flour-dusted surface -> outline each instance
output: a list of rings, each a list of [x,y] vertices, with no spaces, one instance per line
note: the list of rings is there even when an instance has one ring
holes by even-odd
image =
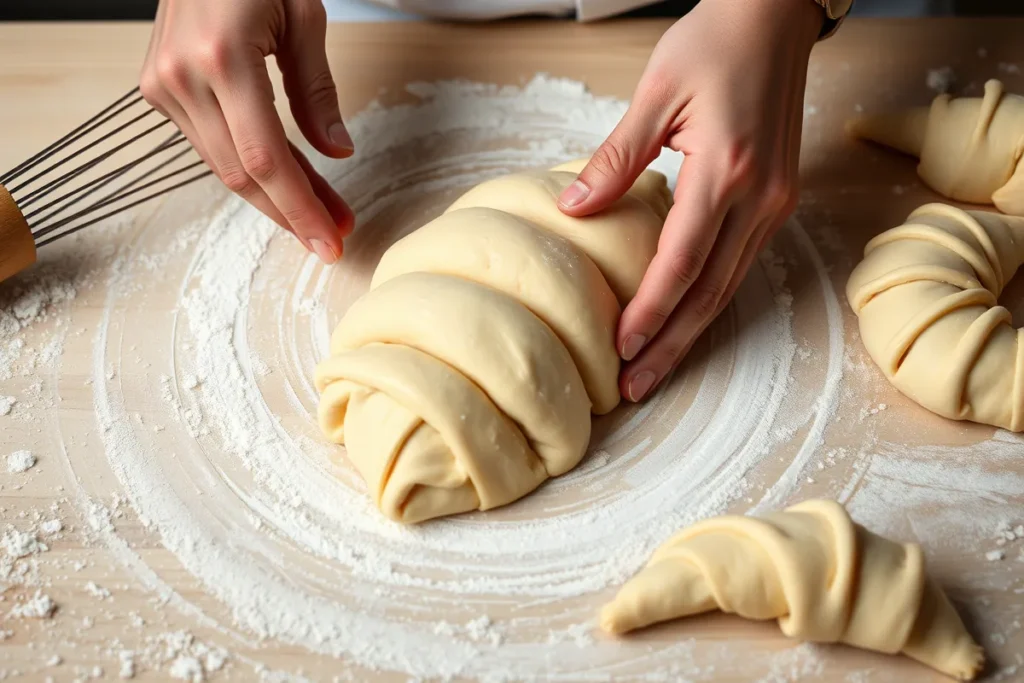
[[[616,642],[595,633],[596,609],[669,533],[708,514],[775,509],[804,498],[831,495],[847,503],[856,518],[879,531],[925,543],[930,561],[1008,681],[1016,675],[1022,601],[1003,599],[1021,589],[1017,526],[1024,523],[1019,436],[947,423],[922,413],[892,391],[863,355],[840,289],[852,259],[813,194],[758,262],[732,305],[656,399],[597,421],[592,450],[577,469],[511,507],[405,529],[382,520],[341,450],[323,443],[314,420],[317,398],[310,379],[336,321],[366,287],[377,258],[397,238],[427,221],[463,190],[486,177],[572,158],[593,149],[621,116],[625,102],[591,96],[580,83],[542,77],[515,89],[454,82],[414,85],[408,105],[371,107],[349,123],[361,147],[357,159],[322,166],[357,210],[361,225],[339,266],[326,270],[251,208],[212,187],[190,190],[129,226],[110,226],[81,239],[108,240],[112,248],[83,264],[68,260],[28,275],[0,297],[18,326],[0,321],[0,351],[11,361],[0,394],[17,399],[6,417],[26,441],[0,441],[4,454],[31,445],[39,464],[20,475],[0,471],[2,490],[57,498],[11,518],[0,552],[3,628],[19,648],[20,674],[61,679],[83,652],[47,635],[63,627],[82,639],[108,628],[74,676],[152,673],[164,679],[369,680],[837,680],[930,680],[931,674],[908,663],[831,648],[786,643],[772,627],[721,617],[695,619]],[[85,542],[76,560],[50,560],[60,550]],[[75,598],[55,591],[60,576],[71,577]],[[680,159],[666,153],[656,167],[672,174]],[[809,113],[827,105],[809,98]]]

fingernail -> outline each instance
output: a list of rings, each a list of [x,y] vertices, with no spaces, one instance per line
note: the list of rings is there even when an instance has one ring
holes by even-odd
[[[564,190],[559,199],[559,203],[566,208],[571,208],[583,202],[590,195],[590,188],[581,181],[576,180]]]
[[[331,125],[328,130],[328,134],[333,144],[345,150],[354,151],[354,143],[349,132],[343,123],[339,122]]]
[[[332,247],[322,240],[316,239],[310,239],[309,241],[314,251],[324,264],[329,265],[334,264],[338,259],[338,258]]]
[[[637,334],[631,334],[626,339],[621,348],[621,356],[623,360],[630,361],[642,350],[647,340],[645,336]]]
[[[628,388],[629,399],[634,402],[638,402],[643,399],[653,386],[655,381],[655,376],[653,372],[649,371],[642,371],[635,376],[630,382]]]

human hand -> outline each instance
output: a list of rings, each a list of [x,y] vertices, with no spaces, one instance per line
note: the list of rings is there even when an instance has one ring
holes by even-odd
[[[687,353],[698,336],[725,307],[761,248],[796,207],[799,151],[807,64],[825,16],[812,0],[705,0],[666,32],[655,48],[625,116],[559,201],[563,212],[577,217],[597,212],[621,197],[665,145],[685,154],[675,193],[675,204],[667,217],[656,254],[634,298],[621,315],[616,342],[625,364],[619,383],[623,397],[637,402],[649,394]]]
[[[274,95],[265,60],[274,54],[282,72],[286,92],[294,116],[305,138],[321,153],[338,159],[352,155],[354,144],[341,119],[335,86],[325,54],[326,15],[320,0],[233,0],[226,2],[203,0],[161,0],[140,81],[141,92],[148,102],[175,123],[214,172],[230,188],[299,239],[302,244],[329,265],[342,255],[342,241],[355,227],[352,210],[288,140],[274,105]]]

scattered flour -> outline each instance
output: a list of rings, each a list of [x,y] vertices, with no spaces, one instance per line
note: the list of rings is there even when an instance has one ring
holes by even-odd
[[[50,597],[37,590],[32,598],[16,605],[9,613],[10,618],[23,618],[46,619],[51,618],[57,607]]]
[[[13,407],[17,401],[15,397],[11,396],[0,396],[0,416],[5,416],[10,415]]]
[[[928,70],[926,80],[926,84],[928,88],[938,93],[943,94],[950,92],[956,80],[955,72],[951,67],[947,66]]]
[[[43,543],[39,541],[35,532],[31,531],[20,531],[12,527],[8,527],[8,529],[0,540],[0,545],[5,551],[8,556],[13,559],[18,559],[48,551],[48,547]]]
[[[98,599],[104,600],[112,598],[109,590],[98,585],[92,581],[86,582],[85,588],[86,592]]]
[[[37,461],[35,456],[29,450],[19,450],[12,453],[7,456],[7,467],[9,472],[14,473],[23,473],[27,471],[35,465]]]

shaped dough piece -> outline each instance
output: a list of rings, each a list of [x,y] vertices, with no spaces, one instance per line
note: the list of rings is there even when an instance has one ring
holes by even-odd
[[[627,301],[657,249],[657,234],[670,200],[663,175],[645,174],[629,194],[597,217],[580,219],[563,216],[555,204],[559,185],[567,185],[575,175],[564,171],[509,176],[485,183],[487,192],[470,193],[472,206],[453,209],[391,247],[382,258],[367,293],[351,307],[334,332],[329,356],[317,369],[320,427],[328,439],[344,445],[379,508],[391,519],[408,523],[507,504],[576,465],[585,453],[591,429],[590,412],[605,413],[618,404],[618,357],[614,342],[621,300]]]
[[[500,210],[527,220],[570,241],[593,261],[599,268],[623,307],[634,297],[647,267],[657,250],[657,245],[666,214],[661,212],[664,207],[659,196],[658,206],[652,206],[631,191],[607,209],[584,219],[567,216],[557,207],[557,199],[563,190],[576,179],[576,174],[563,171],[519,173],[487,181],[471,189],[448,208],[447,213],[473,207],[482,207]]]
[[[965,680],[975,677],[984,662],[983,650],[972,640],[955,610],[937,584],[926,576],[923,555],[918,545],[897,543],[876,535],[853,522],[841,505],[833,501],[813,500],[761,517],[725,516],[703,521],[673,536],[656,551],[645,568],[629,581],[601,614],[602,628],[613,633],[621,633],[662,621],[718,609],[755,620],[775,619],[786,636],[814,642],[838,642],[886,653],[901,652],[948,675]]]
[[[883,233],[867,243],[864,260],[853,270],[847,285],[847,298],[858,317],[862,340],[868,353],[894,386],[925,408],[950,419],[968,420],[1024,432],[1024,331],[1012,328],[1010,312],[996,303],[999,295],[1024,260],[1024,218],[961,209],[939,204],[928,204],[914,211],[903,225]]]
[[[896,113],[865,116],[851,121],[847,128],[853,135],[883,144],[920,158],[918,174],[931,188],[952,199],[979,204],[993,204],[1003,213],[1024,216],[1024,117],[1024,97],[1005,93],[1001,81],[991,80],[985,84],[984,98],[953,98],[947,94],[938,96],[930,107]]]
[[[615,348],[615,334],[620,308],[614,294],[593,262],[567,240],[505,212],[486,208],[472,208],[446,213],[394,244],[384,255],[373,276],[371,289],[409,272],[427,272],[457,276],[483,284],[515,298],[550,327],[564,344],[580,372],[596,414],[606,414],[619,403],[618,375],[619,358]]]

